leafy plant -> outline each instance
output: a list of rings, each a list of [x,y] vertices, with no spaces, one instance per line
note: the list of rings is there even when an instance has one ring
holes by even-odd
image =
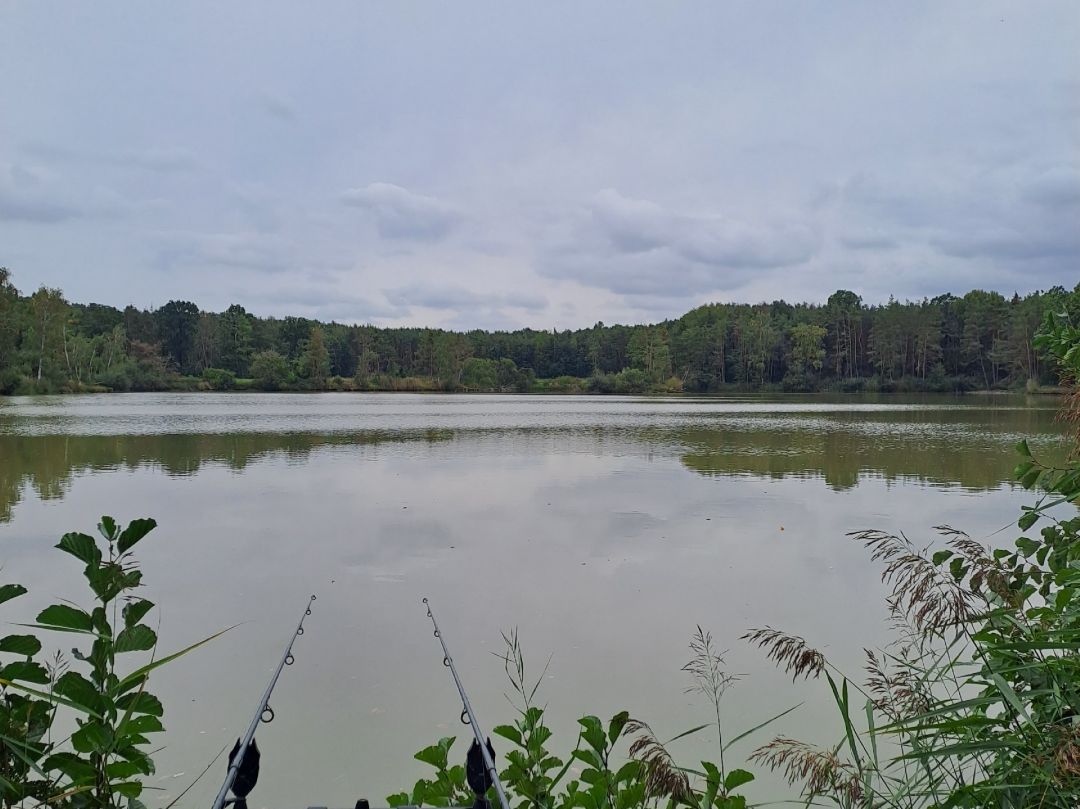
[[[505,651],[501,657],[507,677],[517,697],[509,699],[518,715],[513,724],[495,726],[493,733],[511,742],[515,746],[506,755],[507,765],[501,776],[506,787],[519,799],[517,808],[551,809],[565,805],[566,801],[558,799],[556,795],[560,784],[570,769],[572,757],[564,761],[550,752],[546,746],[553,733],[544,723],[544,710],[534,703],[536,694],[548,669],[547,664],[540,676],[530,685],[527,679],[524,655],[516,629],[504,634]],[[575,751],[580,747],[581,737],[579,733]]]
[[[48,736],[55,713],[54,706],[49,700],[18,691],[16,684],[50,685],[52,674],[33,658],[41,652],[42,645],[34,635],[9,635],[0,639],[0,652],[15,659],[0,666],[0,802],[6,807],[12,807],[27,799],[42,801],[49,796],[49,782],[40,763],[51,748]],[[0,604],[26,594],[26,588],[18,584],[0,585]]]
[[[136,519],[122,529],[112,517],[104,516],[98,526],[101,541],[82,533],[66,533],[56,547],[83,563],[85,579],[94,597],[94,606],[87,610],[70,603],[56,603],[42,610],[30,628],[75,635],[89,645],[70,650],[79,670],[68,667],[61,657],[48,670],[32,660],[42,647],[34,635],[9,636],[0,642],[0,650],[27,656],[0,669],[0,684],[4,689],[4,735],[0,761],[5,762],[3,796],[9,807],[27,797],[72,809],[112,809],[119,806],[140,809],[145,778],[154,772],[149,736],[162,731],[163,703],[146,689],[151,672],[211,640],[214,636],[163,658],[156,658],[157,634],[144,620],[155,604],[134,594],[142,584],[142,574],[132,554],[132,548],[157,526],[153,519]],[[60,706],[74,712],[75,732],[60,742],[52,741],[49,734]],[[0,602],[26,592],[16,584],[0,588]],[[123,665],[130,654],[151,653],[141,664]]]
[[[387,797],[390,808],[404,805],[441,807],[470,805],[474,797],[467,787],[465,767],[461,765],[450,765],[448,755],[457,737],[444,737],[435,744],[425,748],[415,754],[414,758],[433,767],[437,771],[434,779],[418,779],[411,792],[402,792]]]
[[[753,775],[738,768],[725,773],[711,762],[702,762],[703,770],[691,770],[678,766],[665,745],[657,739],[648,725],[622,710],[606,723],[592,714],[578,720],[579,729],[576,744],[566,759],[552,753],[548,746],[553,734],[544,722],[544,709],[536,704],[536,695],[548,668],[534,681],[527,676],[524,654],[516,631],[502,634],[506,649],[500,656],[514,695],[507,695],[518,716],[512,723],[496,726],[493,733],[511,743],[500,778],[514,809],[634,809],[666,800],[670,807],[683,805],[699,809],[742,809],[747,805],[745,797],[734,794],[739,787],[753,780]],[[455,739],[447,738],[415,755],[436,769],[435,780],[419,779],[411,791],[388,796],[391,807],[407,804],[445,806],[472,800],[464,787],[464,770],[449,766],[446,759]],[[724,743],[719,720],[719,698],[735,678],[721,671],[722,657],[714,652],[711,637],[700,628],[691,646],[695,656],[685,669],[695,678],[691,690],[706,693],[712,702],[723,751],[792,709]],[[714,725],[708,722],[681,734],[667,744]],[[626,754],[616,753],[621,741],[630,739]],[[698,777],[698,787],[692,786],[690,775]]]

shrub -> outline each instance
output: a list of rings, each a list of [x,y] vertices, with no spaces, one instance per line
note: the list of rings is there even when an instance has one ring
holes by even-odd
[[[219,391],[231,390],[235,388],[237,378],[235,373],[227,369],[213,368],[207,368],[202,372],[202,377],[209,385],[212,390]]]
[[[276,351],[268,350],[254,355],[251,364],[251,373],[255,386],[262,390],[278,390],[286,386],[290,381],[292,375],[288,360]]]
[[[120,805],[139,809],[144,779],[154,772],[150,736],[162,731],[163,705],[147,688],[152,671],[207,642],[209,638],[173,655],[156,656],[157,635],[144,619],[156,605],[134,594],[142,583],[142,575],[132,555],[132,548],[157,526],[152,519],[136,519],[123,529],[108,515],[97,525],[101,540],[79,533],[66,533],[56,547],[84,564],[84,576],[94,598],[94,608],[85,610],[67,601],[42,609],[31,628],[62,633],[86,644],[72,650],[74,664],[60,655],[45,666],[35,660],[43,645],[34,634],[10,635],[0,640],[0,651],[19,658],[0,667],[0,766],[0,797],[6,807],[28,800],[75,809],[112,809]],[[62,727],[72,724],[76,729],[63,741],[54,741],[51,731],[61,709],[74,713],[74,724],[65,715],[58,718]],[[27,590],[18,584],[0,586],[0,603],[25,594]],[[141,663],[123,665],[132,655],[149,654]]]

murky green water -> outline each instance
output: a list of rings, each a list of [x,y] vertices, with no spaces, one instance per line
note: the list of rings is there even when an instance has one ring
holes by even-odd
[[[0,558],[4,580],[24,582],[32,594],[5,607],[4,620],[19,621],[54,598],[81,595],[78,565],[50,548],[66,530],[90,530],[100,515],[156,517],[161,527],[139,548],[150,597],[161,605],[162,648],[183,646],[229,624],[241,624],[223,639],[163,671],[155,689],[167,704],[165,748],[158,757],[160,796],[174,795],[242,731],[309,593],[320,599],[273,700],[278,719],[260,732],[264,771],[251,806],[351,805],[361,795],[378,802],[424,772],[411,753],[442,735],[468,736],[457,720],[460,707],[419,599],[431,597],[476,708],[487,727],[511,720],[500,661],[500,630],[518,626],[534,674],[552,657],[541,692],[564,753],[572,747],[575,717],[627,708],[667,737],[708,719],[705,704],[685,691],[686,644],[697,623],[711,630],[743,678],[728,695],[725,717],[731,734],[805,698],[811,701],[775,729],[827,742],[841,733],[818,685],[793,687],[738,638],[748,627],[770,625],[802,634],[841,664],[857,669],[863,648],[887,638],[877,570],[845,532],[875,526],[929,541],[932,527],[947,522],[989,542],[1008,543],[1024,493],[1011,486],[1012,444],[1028,436],[1035,451],[1061,453],[1054,399],[1009,397],[829,399],[819,397],[676,399],[374,395],[177,395],[0,399]],[[221,764],[184,799],[184,805],[208,805],[220,782]],[[701,735],[681,748],[691,764],[710,750]],[[765,778],[758,795],[775,796],[775,783]]]

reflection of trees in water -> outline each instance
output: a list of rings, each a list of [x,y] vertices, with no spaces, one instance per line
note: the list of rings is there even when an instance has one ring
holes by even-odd
[[[273,433],[80,436],[0,436],[0,521],[8,521],[27,483],[43,499],[63,498],[77,474],[156,467],[171,476],[194,475],[207,463],[240,471],[257,460],[274,456],[299,464],[320,448],[368,447],[383,444],[439,443],[474,456],[504,453],[507,441],[538,444],[537,453],[549,453],[554,446],[581,448],[583,440],[590,445],[584,450],[602,455],[635,447],[675,454],[689,470],[705,475],[747,474],[770,477],[798,476],[820,478],[837,491],[855,486],[861,476],[918,479],[929,483],[958,485],[975,490],[991,489],[1010,479],[1015,460],[1011,444],[1025,436],[1033,438],[1033,447],[1056,447],[1063,430],[1048,410],[961,408],[950,410],[890,410],[885,412],[773,413],[695,418],[691,426],[597,424],[585,428],[469,429],[417,430],[351,433]]]
[[[365,446],[398,442],[442,442],[452,438],[452,431],[427,430],[396,433],[334,434],[296,433],[128,435],[114,436],[0,436],[0,522],[10,521],[12,509],[20,501],[24,486],[28,483],[41,499],[59,499],[65,496],[73,479],[81,473],[158,468],[171,477],[194,475],[206,464],[219,464],[238,471],[263,458],[276,454],[292,461],[305,461],[312,452],[322,447]]]
[[[973,412],[959,409],[940,411],[890,411],[885,418],[871,414],[856,416],[850,414],[816,423],[814,429],[799,429],[799,419],[778,420],[776,429],[760,430],[730,429],[695,429],[681,433],[684,450],[682,461],[690,469],[704,475],[748,474],[769,477],[822,477],[831,489],[842,490],[856,486],[861,475],[894,480],[903,478],[941,485],[958,485],[971,490],[990,490],[1012,479],[1011,472],[1017,462],[1012,444],[1024,437],[1032,437],[1032,444],[1049,460],[1059,459],[1064,452],[1057,439],[1063,433],[1052,412],[1032,410],[985,410]]]

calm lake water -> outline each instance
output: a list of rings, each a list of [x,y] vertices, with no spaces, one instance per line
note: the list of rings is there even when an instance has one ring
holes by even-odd
[[[932,526],[948,523],[992,544],[1010,544],[1025,493],[1010,484],[1014,443],[1027,436],[1034,451],[1061,454],[1061,431],[1053,398],[758,397],[642,399],[607,397],[135,394],[0,399],[0,559],[3,580],[23,582],[32,593],[5,606],[4,620],[23,621],[57,597],[85,602],[78,563],[50,548],[64,531],[91,531],[99,516],[156,517],[160,527],[138,547],[150,598],[159,604],[162,650],[173,650],[236,623],[225,637],[161,671],[153,689],[167,705],[154,806],[166,803],[242,732],[310,592],[319,598],[272,701],[278,718],[258,734],[264,769],[251,806],[351,805],[362,795],[377,803],[427,772],[411,754],[441,736],[458,735],[457,754],[463,758],[469,731],[457,721],[461,707],[420,600],[429,596],[485,728],[513,719],[501,662],[501,631],[517,627],[534,677],[551,661],[540,691],[563,756],[573,747],[576,717],[589,712],[608,717],[624,707],[667,738],[708,719],[708,704],[686,691],[687,644],[698,623],[713,633],[733,672],[745,675],[726,696],[726,729],[731,736],[804,699],[807,704],[750,741],[764,744],[775,731],[831,744],[841,733],[824,683],[793,685],[738,638],[747,628],[768,625],[801,634],[838,663],[857,673],[864,647],[888,640],[878,569],[844,533],[869,527],[905,532],[919,544],[933,538]],[[208,806],[225,771],[221,760],[182,805]],[[688,764],[715,753],[713,740],[702,733],[676,745]],[[779,797],[776,781],[763,777],[755,796]]]

